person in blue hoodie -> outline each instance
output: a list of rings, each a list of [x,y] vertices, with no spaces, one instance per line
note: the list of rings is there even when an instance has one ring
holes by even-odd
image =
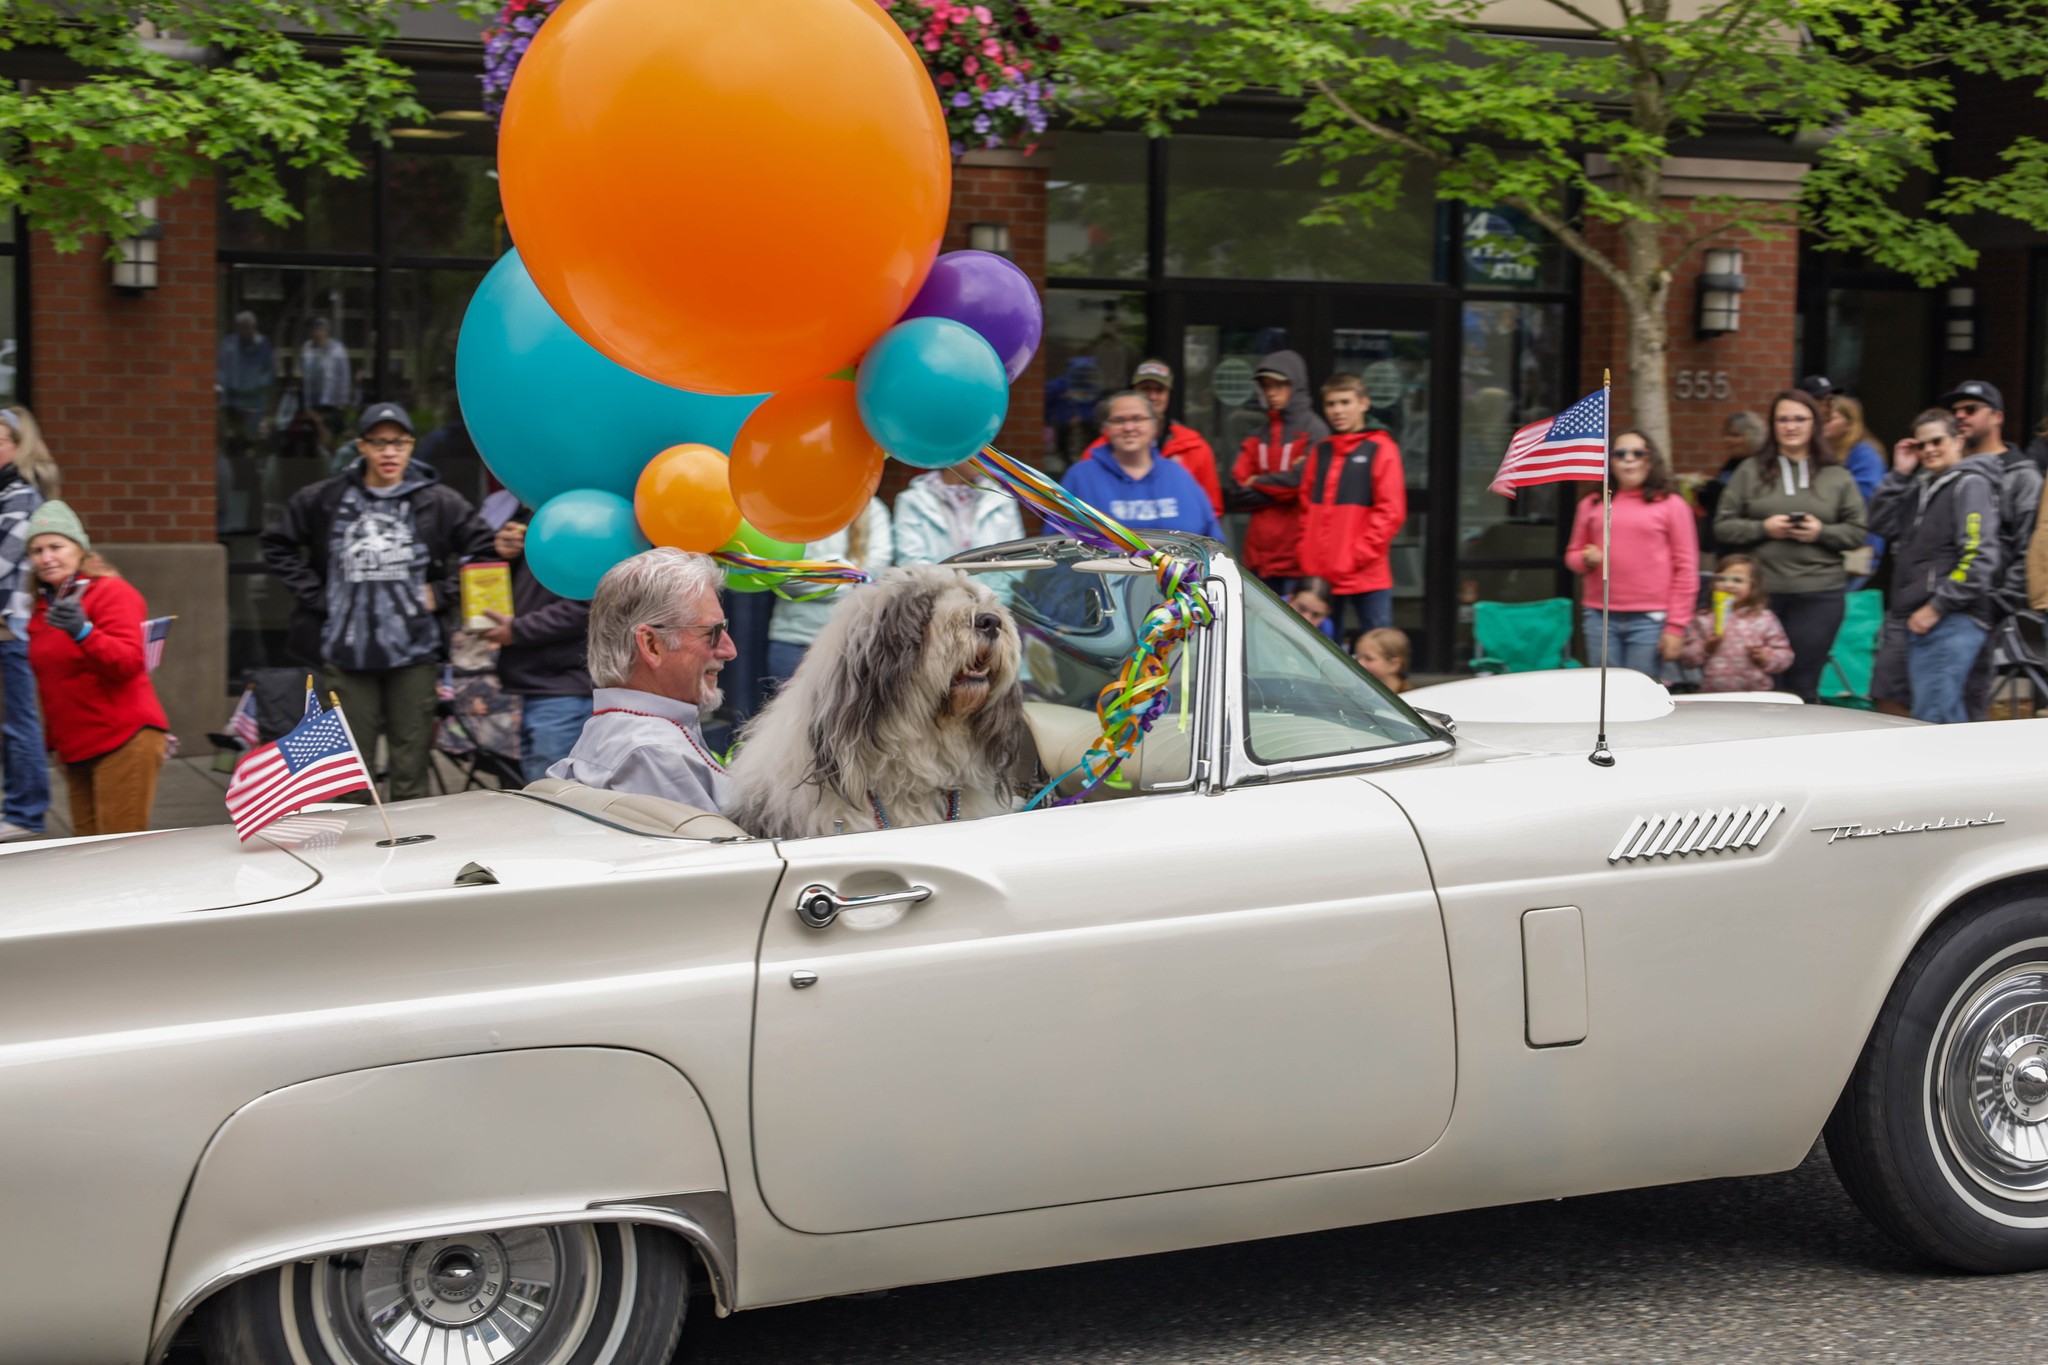
[[[1157,445],[1158,420],[1148,399],[1128,389],[1103,400],[1101,424],[1108,452],[1073,464],[1062,478],[1063,486],[1075,496],[1141,534],[1147,530],[1175,530],[1221,539],[1223,533],[1207,493],[1187,470],[1162,456]]]

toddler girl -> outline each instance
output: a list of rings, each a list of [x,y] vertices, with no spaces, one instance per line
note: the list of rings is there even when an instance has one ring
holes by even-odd
[[[1723,555],[1714,577],[1714,606],[1696,615],[1687,627],[1680,659],[1685,666],[1703,669],[1701,691],[1707,693],[1775,690],[1777,676],[1792,666],[1794,656],[1783,626],[1769,607],[1757,561],[1746,555]]]
[[[1355,644],[1355,658],[1359,665],[1377,678],[1391,691],[1398,694],[1409,690],[1408,672],[1411,659],[1411,642],[1402,630],[1390,628],[1379,628],[1361,633]]]

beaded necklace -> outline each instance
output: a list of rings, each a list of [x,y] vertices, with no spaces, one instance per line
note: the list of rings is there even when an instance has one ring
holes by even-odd
[[[615,713],[629,714],[641,717],[665,720],[680,729],[691,746],[715,772],[723,774],[727,771],[722,765],[699,741],[688,726],[675,718],[622,707],[607,707],[594,710],[593,716]]]
[[[882,803],[871,789],[865,793],[878,830],[894,828]],[[942,818],[944,822],[952,822],[958,820],[959,810],[959,790],[956,788],[945,791],[946,807]]]

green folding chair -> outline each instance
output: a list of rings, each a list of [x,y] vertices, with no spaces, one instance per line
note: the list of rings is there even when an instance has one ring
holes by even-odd
[[[1884,618],[1883,594],[1878,590],[1866,590],[1847,594],[1845,614],[1816,688],[1821,703],[1860,709],[1874,709],[1870,691],[1876,649]]]
[[[1474,672],[1482,675],[1581,667],[1571,654],[1575,606],[1569,598],[1555,598],[1526,602],[1477,602],[1474,606],[1474,643],[1477,655],[1469,661]]]

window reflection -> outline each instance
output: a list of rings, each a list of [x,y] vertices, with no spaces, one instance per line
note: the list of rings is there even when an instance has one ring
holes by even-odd
[[[1463,305],[1459,509],[1460,559],[1550,559],[1558,550],[1556,529],[1563,490],[1574,485],[1546,485],[1522,490],[1511,500],[1488,490],[1514,430],[1553,412],[1563,387],[1562,354],[1564,307],[1560,304],[1473,301]]]
[[[1101,278],[1142,278],[1146,272],[1147,233],[1146,229],[1148,138],[1138,133],[1061,132],[1057,137],[1052,175],[1047,184],[1047,270],[1050,275]]]
[[[1042,349],[1046,364],[1044,469],[1057,477],[1098,435],[1094,409],[1102,396],[1127,386],[1137,363],[1145,357],[1147,336],[1143,294],[1051,289],[1046,292],[1045,327]]]

